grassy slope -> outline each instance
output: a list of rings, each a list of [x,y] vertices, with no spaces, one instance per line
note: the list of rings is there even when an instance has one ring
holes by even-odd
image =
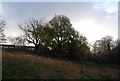
[[[23,55],[25,54],[20,55],[16,54],[8,53],[3,52],[2,59],[3,60],[2,67],[3,74],[2,75],[3,79],[108,79],[118,79],[119,77],[120,70],[115,68],[109,67],[104,67],[88,66],[82,65],[83,67],[83,73],[80,72],[81,65],[79,64],[73,63],[68,61],[64,61],[56,60],[49,58],[41,57],[30,55]]]

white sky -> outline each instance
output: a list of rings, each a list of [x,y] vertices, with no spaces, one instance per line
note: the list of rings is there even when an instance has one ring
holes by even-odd
[[[50,20],[55,14],[60,15],[62,14],[67,16],[70,18],[71,22],[72,23],[74,28],[80,32],[82,34],[88,38],[89,43],[90,43],[103,37],[107,35],[109,35],[113,36],[114,39],[117,39],[118,37],[118,3],[116,2],[86,2],[72,3],[74,2],[68,3],[47,3],[43,3],[39,2],[37,3],[33,2],[29,3],[25,2],[21,3],[19,2],[13,3],[9,2],[7,3],[3,2],[2,5],[2,16],[5,20],[7,23],[6,29],[5,30],[5,34],[8,36],[14,36],[21,35],[21,31],[17,25],[17,24],[24,23],[25,20],[27,20],[32,17],[39,18],[44,18]],[[1,9],[1,5],[0,3],[0,7]],[[0,12],[1,14],[1,10]]]

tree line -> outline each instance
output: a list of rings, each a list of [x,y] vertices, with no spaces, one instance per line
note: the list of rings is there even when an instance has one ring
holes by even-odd
[[[102,60],[105,57],[111,57],[117,55],[117,54],[112,55],[112,51],[114,49],[120,45],[120,41],[118,40],[114,41],[112,37],[113,36],[106,36],[100,39],[101,40],[96,40],[94,44],[90,46],[88,42],[86,37],[81,34],[76,30],[73,27],[71,23],[69,18],[67,16],[63,15],[56,15],[49,21],[32,18],[27,22],[26,21],[24,25],[20,24],[18,24],[18,26],[24,33],[24,37],[14,37],[14,38],[9,37],[9,41],[10,41],[15,45],[21,45],[25,46],[26,43],[30,43],[34,45],[35,47],[35,54],[42,55],[40,54],[47,55],[61,59],[79,60],[81,61],[84,60],[92,60],[96,61],[98,57]],[[3,31],[5,24],[2,24],[2,26],[0,22],[0,31],[2,34],[3,32]],[[0,21],[1,22],[3,22],[4,21]],[[111,56],[109,56],[110,54],[111,54]],[[2,37],[4,36],[0,36]]]
[[[69,18],[63,15],[56,15],[49,21],[43,21],[36,19],[32,18],[32,20],[31,18],[27,24],[26,22],[24,26],[19,24],[18,26],[22,29],[25,34],[26,37],[25,38],[28,43],[30,43],[34,44],[35,48],[35,51],[38,55],[38,52],[40,52],[39,54],[52,54],[50,55],[54,56],[58,58],[73,59],[80,59],[79,57],[84,55],[84,54],[88,55],[86,54],[90,53],[90,48],[88,46],[87,38],[82,35],[77,31],[74,29],[71,23]]]

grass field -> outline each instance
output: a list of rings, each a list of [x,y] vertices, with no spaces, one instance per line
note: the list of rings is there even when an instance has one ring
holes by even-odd
[[[82,64],[83,69],[83,73],[81,73],[80,68],[81,68],[81,64],[79,64],[68,61],[57,60],[45,57],[31,55],[29,54],[20,54],[8,52],[3,51],[2,56],[2,78],[5,79],[119,79],[120,69],[116,68],[116,65],[110,65],[102,66],[95,64],[88,64],[84,65]]]

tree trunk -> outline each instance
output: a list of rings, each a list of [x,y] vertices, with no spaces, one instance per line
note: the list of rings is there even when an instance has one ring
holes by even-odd
[[[35,46],[35,54],[39,53],[38,52],[38,47],[39,47],[36,43]]]
[[[111,51],[110,44],[107,44],[107,50],[108,52]]]
[[[58,58],[61,59],[62,57],[62,52],[61,47],[61,43],[58,43]]]

